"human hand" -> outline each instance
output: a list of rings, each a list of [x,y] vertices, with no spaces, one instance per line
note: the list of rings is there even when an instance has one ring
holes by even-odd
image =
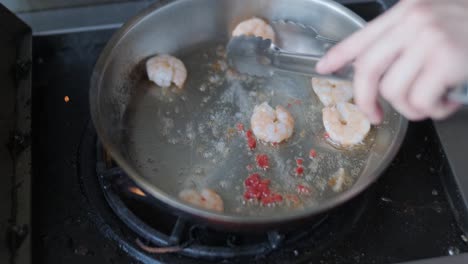
[[[460,104],[445,100],[445,96],[449,88],[457,85],[468,78],[468,0],[402,0],[398,4],[378,18],[368,24],[365,28],[346,39],[332,48],[317,65],[317,72],[327,74],[335,71],[349,63],[354,62],[355,71],[354,80],[354,90],[355,102],[374,124],[380,123],[383,118],[383,112],[377,100],[379,94],[386,100],[398,111],[410,120],[420,120],[426,118],[441,119],[446,117],[458,109]]]

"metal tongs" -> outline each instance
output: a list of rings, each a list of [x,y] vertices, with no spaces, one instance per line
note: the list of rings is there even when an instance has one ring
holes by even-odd
[[[282,72],[312,76],[319,76],[329,78],[344,80],[352,80],[354,73],[353,67],[349,65],[330,75],[321,75],[316,72],[315,67],[321,58],[321,55],[304,54],[285,51],[274,44],[271,40],[253,36],[238,36],[231,39],[227,47],[227,53],[228,63],[241,73],[264,77],[272,76],[275,72]]]
[[[229,64],[241,73],[263,77],[271,76],[276,73],[285,73],[298,74],[313,77],[321,77],[340,80],[352,80],[354,75],[354,69],[352,65],[348,65],[333,73],[328,75],[322,75],[316,72],[315,68],[317,63],[322,58],[323,52],[337,42],[323,37],[322,37],[315,31],[296,23],[288,22],[281,22],[279,25],[283,27],[288,26],[288,32],[290,32],[290,28],[303,32],[295,34],[296,40],[298,35],[303,39],[309,33],[313,44],[319,43],[323,48],[317,55],[305,53],[293,52],[282,49],[275,45],[271,40],[253,36],[240,36],[231,38],[227,46],[227,56]],[[451,90],[447,95],[447,99],[464,104],[468,104],[468,81]],[[310,32],[305,32],[306,28]]]

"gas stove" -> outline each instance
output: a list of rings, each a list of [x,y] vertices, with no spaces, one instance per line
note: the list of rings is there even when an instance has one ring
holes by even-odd
[[[21,170],[7,183],[13,190],[10,200],[19,200],[7,221],[0,217],[0,235],[8,234],[8,250],[0,248],[0,257],[9,258],[11,263],[217,263],[392,263],[419,261],[413,263],[468,263],[467,204],[463,178],[468,170],[464,169],[459,146],[467,145],[452,139],[448,135],[454,125],[453,120],[435,124],[430,121],[410,124],[404,143],[395,159],[378,182],[357,198],[330,212],[303,225],[286,229],[254,233],[232,232],[216,229],[176,216],[166,209],[159,207],[115,165],[100,144],[90,119],[88,97],[90,75],[101,50],[123,20],[149,3],[144,1],[88,8],[47,11],[49,19],[60,17],[79,17],[80,12],[92,18],[104,9],[117,11],[102,24],[102,19],[67,24],[68,28],[50,22],[44,14],[22,14],[21,18],[32,26],[34,34],[32,41],[33,57],[29,60],[14,60],[16,72],[32,72],[32,95],[17,103],[32,107],[32,131],[16,128],[11,131],[17,131],[4,139],[10,143],[9,153],[18,161],[32,148],[32,216],[31,220],[21,211],[28,211],[28,204],[21,203],[29,190],[20,184]],[[345,0],[341,2],[367,20],[372,19],[390,7],[396,1]],[[455,117],[458,134],[468,130],[459,120],[466,120],[466,114],[462,113]]]

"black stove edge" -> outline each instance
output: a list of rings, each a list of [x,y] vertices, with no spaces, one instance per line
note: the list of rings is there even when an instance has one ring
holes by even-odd
[[[111,3],[55,9],[32,12],[19,13],[18,16],[31,27],[35,36],[46,35],[53,35],[78,32],[111,29],[116,29],[122,26],[123,23],[151,4],[160,1],[150,0],[134,1]],[[56,22],[61,20],[61,24]],[[106,14],[104,17],[102,14]]]
[[[9,194],[7,199],[3,198],[0,205],[2,209],[0,219],[0,235],[3,243],[0,244],[0,263],[30,263],[31,255],[31,119],[31,76],[32,54],[32,33],[30,28],[0,3],[0,61],[0,78],[2,95],[0,99],[0,130],[1,140],[0,144],[2,160],[0,160],[0,169],[2,178],[0,189]]]
[[[461,255],[443,257],[417,261],[412,262],[398,263],[401,264],[464,264],[468,263],[468,253],[466,254],[459,254]]]
[[[468,162],[467,158],[468,154],[468,107],[460,111],[448,119],[443,121],[435,122],[434,125],[447,159],[449,167],[445,169],[443,180],[446,190],[457,190],[454,192],[447,192],[449,200],[454,210],[455,217],[465,235],[468,235]]]

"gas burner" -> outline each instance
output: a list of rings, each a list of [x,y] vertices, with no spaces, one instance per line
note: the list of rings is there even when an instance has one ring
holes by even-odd
[[[151,260],[158,260],[169,253],[187,258],[211,260],[229,259],[238,260],[254,257],[259,260],[264,260],[270,263],[280,261],[281,256],[291,257],[299,254],[298,249],[302,245],[306,245],[309,250],[319,251],[349,231],[358,221],[368,203],[369,192],[346,205],[332,212],[313,219],[312,222],[287,231],[277,230],[271,230],[260,233],[230,232],[217,230],[178,216],[163,208],[154,199],[139,188],[125,173],[122,169],[116,166],[100,145],[93,127],[89,125],[81,143],[80,162],[80,173],[82,188],[87,198],[93,214],[93,218],[105,235],[111,238],[132,255],[145,263],[151,263]]]

